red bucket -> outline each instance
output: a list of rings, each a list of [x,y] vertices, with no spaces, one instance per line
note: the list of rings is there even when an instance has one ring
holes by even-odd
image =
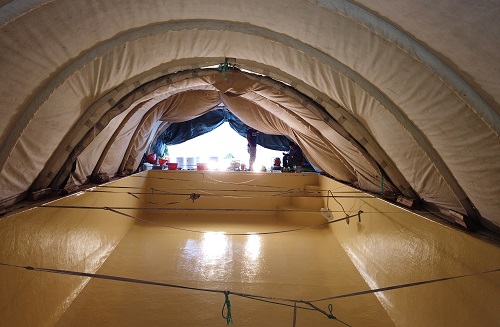
[[[167,163],[168,167],[168,170],[177,170],[178,166],[178,163]]]
[[[146,161],[151,164],[156,164],[156,162],[157,158],[156,153],[153,153],[146,156]]]
[[[208,164],[206,163],[197,163],[197,170],[208,170]]]

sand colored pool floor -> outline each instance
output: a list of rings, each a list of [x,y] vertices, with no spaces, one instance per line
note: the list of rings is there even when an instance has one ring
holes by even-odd
[[[314,174],[183,172],[150,171],[119,180],[0,220],[0,263],[66,270],[95,274],[93,278],[22,269],[10,266],[0,266],[0,319],[3,326],[226,326],[227,304],[223,291],[227,291],[234,326],[346,326],[340,322],[327,317],[331,303],[333,316],[352,326],[465,326],[478,322],[489,326],[498,319],[499,273],[482,273],[496,268],[500,259],[498,247],[444,226],[322,176]],[[472,276],[422,286],[328,300],[321,299],[388,286],[468,274]],[[353,214],[348,225],[345,220],[329,224],[320,211],[330,207],[333,220]],[[307,310],[307,301],[315,305],[319,310]],[[259,301],[247,296],[256,296],[274,303]],[[355,214],[363,210],[360,222]],[[294,299],[300,307],[294,312]],[[153,281],[164,285],[145,285]]]

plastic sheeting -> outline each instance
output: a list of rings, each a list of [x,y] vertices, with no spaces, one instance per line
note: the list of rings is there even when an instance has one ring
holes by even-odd
[[[180,123],[173,123],[159,136],[154,147],[161,150],[161,144],[172,145],[178,144],[207,133],[211,132],[225,122],[228,122],[231,128],[241,136],[246,138],[246,132],[250,127],[242,122],[235,116],[231,114],[228,110],[222,109],[215,109],[201,116],[189,121]],[[272,135],[259,133],[257,139],[257,143],[265,148],[280,151],[285,151],[289,150],[289,141],[287,137],[279,135]]]

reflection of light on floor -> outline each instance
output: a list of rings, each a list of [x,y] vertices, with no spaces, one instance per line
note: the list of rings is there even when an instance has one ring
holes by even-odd
[[[196,259],[199,255],[200,250],[199,247],[198,242],[194,239],[187,239],[183,249],[183,256],[184,254],[186,260],[192,260]]]
[[[203,234],[202,239],[187,239],[183,249],[182,257],[179,263],[179,272],[185,276],[190,276],[195,279],[202,280],[223,280],[232,273],[232,266],[233,262],[232,247],[229,237],[223,233],[219,232],[208,232]]]
[[[262,239],[260,235],[250,235],[243,238],[238,238],[234,240],[229,236],[221,232],[207,232],[202,235],[201,239],[188,239],[184,245],[182,258],[179,263],[180,273],[199,280],[224,280],[233,274],[238,270],[241,281],[251,283],[263,268],[265,263],[262,257]]]
[[[203,235],[203,237],[201,245],[202,249],[202,262],[211,262],[215,260],[219,259],[223,257],[227,250],[228,244],[228,237],[224,233],[220,232],[208,232]]]
[[[259,235],[249,235],[245,244],[245,255],[249,260],[253,261],[257,260],[260,254],[261,246],[261,240]]]
[[[230,240],[228,236],[220,232],[208,232],[203,235],[201,243],[201,256],[198,262],[198,270],[202,278],[207,280],[224,279],[232,273],[232,254]]]
[[[264,264],[261,257],[261,237],[258,235],[249,235],[246,240],[245,244],[245,248],[243,261],[241,267],[241,281],[250,283],[253,282],[254,277],[259,273],[262,267],[260,267]]]

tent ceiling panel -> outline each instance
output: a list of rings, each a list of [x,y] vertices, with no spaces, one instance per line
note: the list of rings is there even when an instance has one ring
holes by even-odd
[[[63,163],[68,157],[64,155],[72,150],[70,160],[74,160],[81,152],[83,148],[92,140],[94,136],[106,126],[110,120],[121,112],[137,107],[141,102],[152,101],[149,106],[151,107],[160,101],[187,89],[193,90],[200,89],[205,89],[209,90],[214,88],[199,79],[191,79],[187,78],[186,74],[181,74],[182,78],[176,78],[176,81],[169,79],[156,80],[146,85],[142,85],[139,83],[132,83],[132,85],[141,86],[140,90],[136,92],[131,91],[135,88],[119,87],[123,90],[119,92],[110,92],[109,97],[97,101],[95,106],[91,106],[74,126],[65,136],[54,153],[45,166],[31,187],[37,189],[46,187]],[[66,173],[58,178],[54,185],[59,185],[64,179],[73,163],[72,162],[66,162]],[[120,94],[124,97],[119,101],[116,100]],[[122,93],[124,90],[130,90],[130,93]],[[155,96],[161,96],[161,98],[154,99]],[[187,74],[190,78],[193,74]],[[116,105],[110,108],[110,104]]]
[[[139,20],[142,18],[143,18],[140,13],[144,11],[140,11],[140,12],[135,14],[132,18]],[[205,12],[204,13],[203,17],[205,17],[211,13],[212,11],[209,10]],[[124,12],[126,12],[127,3],[123,4],[123,2],[120,7],[124,7]],[[81,14],[86,12],[84,11],[88,11],[90,9],[88,8],[81,8],[84,10],[78,13]],[[95,14],[94,12],[95,15],[89,17],[94,17],[98,19],[98,17],[100,17],[99,13]],[[175,6],[172,6],[172,11],[170,14],[174,13],[175,15]],[[290,33],[289,31],[294,31],[295,29],[298,26],[295,26],[295,28],[290,30],[291,29],[286,29],[287,32]],[[70,9],[74,9],[73,10],[76,8],[64,8],[64,10],[68,10],[65,12],[70,12]],[[95,31],[97,30],[94,26],[93,28],[89,28],[89,30]],[[115,13],[119,18],[120,13],[119,11],[115,12]],[[130,19],[127,21],[129,24],[133,24],[133,22]],[[105,30],[113,30],[112,28],[108,28],[112,26],[106,26],[108,29]],[[86,19],[85,22],[89,22],[92,20],[90,19]],[[323,22],[324,22],[325,21],[319,19],[316,21]],[[308,8],[309,10],[313,10],[315,8]],[[44,11],[44,14],[47,14],[47,11]],[[108,25],[110,24],[108,19],[107,23]],[[324,44],[329,44],[329,42],[325,42]],[[197,14],[193,13],[194,16],[197,16],[195,15]],[[127,38],[130,38],[130,36],[127,36]],[[72,44],[69,41],[68,44]],[[321,41],[326,41],[324,40],[318,40]],[[89,6],[87,6],[91,8],[93,7]],[[119,19],[118,19],[115,21],[119,21]],[[39,57],[42,58],[43,56]],[[346,6],[349,7],[349,5]],[[77,7],[75,6],[74,6],[72,7]],[[358,11],[360,10],[358,9],[357,9]],[[180,17],[178,16],[177,16],[175,17]],[[165,17],[162,18],[165,19]],[[40,18],[39,18],[37,19],[42,19]],[[263,25],[261,26],[266,26],[264,25]],[[62,40],[60,41],[65,41],[63,40]],[[67,43],[65,43],[63,44],[67,44]],[[327,21],[329,20],[324,20]],[[130,9],[129,7],[128,9]],[[194,10],[196,10],[195,8]],[[307,21],[306,19],[305,21]],[[308,23],[310,23],[309,21]],[[275,24],[277,24],[276,22]],[[74,25],[76,25],[75,23]],[[342,35],[344,35],[343,33]],[[125,38],[124,36],[123,38]],[[118,37],[117,39],[119,39]],[[101,23],[102,25],[102,22]],[[99,30],[100,32],[100,29]]]
[[[120,165],[119,169],[111,170],[120,172],[124,170],[131,172],[135,171],[148,145],[147,140],[151,131],[151,127],[156,121],[181,122],[193,119],[200,116],[217,107],[221,101],[219,93],[215,91],[197,90],[192,90],[179,93],[156,105],[148,112],[148,116],[143,124],[138,125],[137,129],[140,136],[136,136],[132,138],[130,146],[131,150],[124,158],[124,162]]]
[[[242,66],[264,73],[268,74],[279,81],[283,81],[301,90],[301,94],[294,89],[269,78],[259,77],[258,80],[262,83],[275,89],[275,93],[284,93],[289,97],[300,103],[311,111],[315,117],[321,117],[323,122],[329,126],[326,128],[319,128],[323,134],[335,142],[333,146],[338,146],[342,140],[338,141],[332,135],[341,135],[360,151],[368,162],[374,161],[381,167],[382,167],[403,194],[410,197],[417,197],[409,184],[394,165],[392,161],[364,127],[347,111],[332,100],[327,98],[324,94],[318,92],[305,85],[298,85],[299,82],[289,75],[285,76],[282,72],[274,73],[275,70],[269,67],[259,69],[246,62]],[[347,150],[342,154],[349,156]],[[310,100],[315,98],[314,102]]]
[[[356,181],[352,168],[342,160],[321,139],[305,126],[299,122],[294,122],[295,118],[293,119],[287,118],[283,119],[283,115],[272,114],[253,102],[240,97],[234,97],[222,96],[223,101],[230,111],[231,111],[242,121],[246,124],[264,132],[271,131],[277,131],[292,138],[301,148],[313,164],[327,171],[333,176],[340,180],[352,183]],[[320,152],[324,156],[319,156]]]
[[[254,2],[219,0],[217,6],[202,0],[170,1],[149,1],[145,4],[120,0],[75,2],[56,0],[24,3],[13,1],[0,8],[0,63],[0,73],[6,78],[0,90],[0,177],[2,201],[27,190],[36,178],[36,185],[42,185],[53,176],[48,166],[55,161],[64,162],[82,139],[120,98],[132,90],[160,76],[183,69],[197,68],[227,57],[252,65],[267,75],[286,77],[298,91],[310,90],[324,107],[347,132],[363,146],[382,168],[398,172],[424,199],[456,209],[457,200],[464,209],[459,211],[474,215],[475,208],[492,223],[500,227],[499,195],[500,169],[497,159],[500,155],[499,74],[497,55],[500,47],[496,19],[499,9],[485,0],[457,4],[448,0],[441,0],[432,13],[425,3],[384,1],[380,3],[361,1],[368,11],[354,3],[340,0],[288,1],[286,5],[260,0]],[[288,130],[288,136],[313,145],[312,136],[300,130]],[[457,17],[466,17],[466,21],[476,23],[473,28],[456,22]],[[316,136],[334,144],[333,134],[321,133]],[[312,117],[305,111],[300,114],[306,121]],[[333,148],[322,141],[326,153]],[[23,161],[32,152],[38,157]],[[415,12],[423,13],[424,25]]]
[[[93,167],[92,171],[83,171],[77,176],[80,181],[84,176],[95,175],[100,172],[105,172],[112,176],[118,172],[124,157],[128,157],[127,150],[131,143],[142,143],[144,138],[149,138],[149,133],[141,133],[142,137],[136,137],[143,127],[145,117],[146,121],[153,112],[152,117],[156,117],[150,123],[163,119],[169,119],[171,116],[173,121],[179,120],[179,112],[183,112],[185,121],[194,118],[215,107],[220,101],[218,93],[213,91],[199,90],[200,85],[190,84],[195,90],[185,91],[184,87],[190,83],[179,83],[180,90],[173,90],[172,87],[163,88],[163,94],[156,88],[153,93],[157,97],[145,96],[148,101],[137,103],[136,101],[127,111],[127,115],[122,117],[120,125],[113,129],[108,129],[106,133],[113,133],[107,142],[107,146],[101,153],[100,159]],[[142,153],[135,153],[132,162],[133,164],[142,158]],[[82,154],[79,161],[86,161],[86,157]],[[133,171],[137,168],[126,167]],[[196,106],[194,106],[193,100],[196,100]],[[167,93],[170,97],[166,97]]]
[[[460,1],[459,5],[454,1],[379,1],[375,4],[368,0],[357,0],[356,3],[382,17],[409,35],[448,66],[455,68],[454,73],[459,75],[467,84],[471,85],[478,94],[485,99],[496,112],[500,115],[500,91],[498,87],[498,76],[500,76],[500,67],[498,63],[498,50],[500,43],[498,24],[498,17],[500,13],[500,8],[495,1]],[[320,1],[327,7],[331,1]]]
[[[90,176],[94,168],[101,157],[113,134],[120,126],[122,121],[129,112],[124,112],[113,118],[103,130],[93,136],[92,142],[82,149],[80,156],[75,158],[76,164],[75,172],[70,175],[69,183],[73,183],[77,185],[83,184],[87,181],[87,177]],[[51,187],[55,188],[60,186],[62,183],[68,176],[72,166],[70,164],[67,168],[67,173],[62,176],[58,176],[54,183]],[[84,157],[84,160],[80,159]]]
[[[242,97],[262,107],[288,123],[294,130],[299,131],[305,127],[305,130],[311,132],[321,139],[330,152],[335,153],[344,165],[349,168],[351,174],[357,176],[356,180],[357,185],[365,185],[364,189],[373,192],[381,192],[380,185],[381,181],[380,172],[377,166],[374,165],[372,161],[367,161],[354,145],[338,134],[309,110],[292,99],[283,95],[279,96],[277,100],[274,96],[276,94],[267,88],[267,93],[261,86],[257,93],[246,93]],[[329,173],[336,170],[330,166],[317,165]],[[388,184],[385,188],[386,191],[393,191],[393,186]],[[318,157],[316,153],[313,158]],[[297,125],[292,124],[296,121]],[[264,97],[268,101],[263,100]]]

